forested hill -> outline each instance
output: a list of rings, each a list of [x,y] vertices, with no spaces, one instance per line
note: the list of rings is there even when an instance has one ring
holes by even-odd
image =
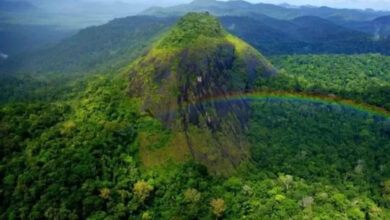
[[[160,158],[160,154],[168,154],[180,161],[188,155],[194,160],[207,166],[210,172],[226,175],[231,174],[248,156],[248,144],[245,137],[245,128],[248,122],[249,114],[249,106],[247,101],[238,99],[235,103],[196,104],[202,100],[212,97],[224,97],[228,98],[229,94],[240,93],[254,89],[254,82],[260,78],[267,78],[277,75],[277,71],[268,60],[248,44],[225,31],[218,19],[207,13],[190,13],[177,21],[175,25],[154,44],[149,51],[131,64],[128,71],[130,81],[127,93],[132,97],[136,97],[140,99],[141,108],[162,121],[164,125],[172,130],[177,135],[167,140],[167,144],[159,147],[159,155],[149,149],[155,144],[153,140],[140,140],[142,160],[148,166],[158,164],[165,159]]]
[[[300,17],[290,21],[286,21],[274,19],[265,16],[251,17],[239,17],[229,16],[220,18],[227,30],[245,40],[258,49],[262,51],[267,55],[286,54],[324,54],[329,53],[346,54],[369,53],[379,53],[388,54],[388,50],[390,39],[385,39],[375,40],[373,35],[355,30],[343,27],[327,20],[312,16],[306,17]]]
[[[64,40],[58,44],[52,45],[8,59],[5,64],[0,66],[0,71],[5,72],[42,73],[52,72],[61,73],[67,72],[68,73],[85,73],[94,70],[104,69],[106,70],[125,63],[135,58],[145,50],[155,38],[174,23],[175,18],[158,18],[146,16],[135,16],[120,19],[116,19],[105,25],[87,28],[82,30],[76,35]]]

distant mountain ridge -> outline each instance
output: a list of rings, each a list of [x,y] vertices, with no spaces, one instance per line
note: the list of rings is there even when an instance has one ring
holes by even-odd
[[[374,20],[375,23],[385,24],[386,25],[390,25],[390,15],[388,16],[386,16],[380,17]]]
[[[145,48],[149,46],[152,40],[160,34],[164,30],[172,25],[176,19],[174,18],[158,18],[147,16],[134,16],[120,19],[116,19],[104,25],[84,29],[75,35],[56,44],[47,46],[34,51],[18,55],[14,57],[10,57],[4,65],[0,67],[0,72],[44,73],[48,72],[65,73],[83,72],[86,73],[106,68],[111,68],[122,61],[122,59],[128,60],[137,57]]]
[[[241,0],[224,1],[212,0],[207,1],[205,0],[194,0],[192,3],[165,8],[157,7],[151,8],[143,12],[142,14],[161,16],[179,16],[187,13],[193,11],[195,12],[208,11],[212,14],[218,16],[233,16],[237,15],[246,16],[249,14],[260,14],[269,16],[274,18],[287,20],[303,16],[316,16],[328,19],[354,21],[368,21],[386,15],[390,15],[390,12],[369,10],[343,9],[338,9],[327,7],[289,7],[271,4],[259,3],[254,4]]]
[[[390,15],[385,15],[387,16],[382,16],[369,21],[337,21],[335,22],[347,28],[353,29],[359,31],[374,35],[375,39],[385,38],[389,38],[390,36]]]
[[[77,34],[59,43],[30,52],[15,56],[11,56],[0,65],[0,71],[5,73],[24,72],[33,73],[56,72],[66,73],[81,72],[87,72],[114,66],[129,59],[134,58],[142,52],[143,48],[148,48],[153,40],[159,36],[164,30],[171,27],[178,17],[133,16],[125,18],[116,19],[104,25],[84,29]],[[322,18],[310,16],[302,17],[291,20],[281,20],[262,15],[252,15],[246,16],[222,16],[218,18],[226,30],[244,40],[266,55],[291,54],[313,54],[336,53],[348,54],[367,53],[375,53],[390,54],[390,40],[385,38],[375,39],[373,33],[359,31],[359,29],[344,27],[346,24],[338,24]]]
[[[34,11],[38,9],[37,7],[30,3],[26,1],[14,1],[4,0],[0,0],[0,13],[1,11],[6,12],[21,12]]]

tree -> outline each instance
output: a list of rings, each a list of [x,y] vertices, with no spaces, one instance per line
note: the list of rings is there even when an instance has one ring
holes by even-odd
[[[152,218],[149,213],[150,212],[144,212],[142,215],[142,220],[151,220]]]
[[[196,203],[200,201],[201,197],[201,193],[199,192],[195,189],[187,189],[184,194],[184,201],[190,203]]]
[[[281,175],[279,178],[281,182],[285,185],[286,190],[287,190],[291,187],[290,186],[293,182],[293,176],[289,175]]]
[[[384,195],[390,194],[390,179],[385,181],[384,181],[382,185],[383,186],[382,190]]]
[[[304,208],[306,208],[313,205],[314,203],[314,198],[311,196],[306,197],[302,198],[301,202],[300,200],[300,205]]]
[[[104,188],[100,190],[100,197],[104,199],[109,199],[110,197],[110,189],[106,188]]]
[[[139,181],[133,185],[133,191],[137,198],[142,202],[143,202],[149,197],[150,193],[153,189],[153,187],[151,185],[144,181]]]
[[[211,205],[213,210],[213,214],[218,218],[222,217],[226,209],[226,205],[224,200],[220,198],[216,198],[218,199],[214,199],[211,201]]]

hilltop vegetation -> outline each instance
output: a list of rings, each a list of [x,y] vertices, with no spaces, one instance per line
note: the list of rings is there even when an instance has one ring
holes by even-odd
[[[217,39],[225,37],[227,33],[223,28],[218,19],[211,16],[207,13],[203,15],[203,14],[190,13],[183,18],[179,20],[166,36],[163,36],[163,40],[158,43],[158,47],[169,47],[188,47],[197,42],[200,37],[206,37],[211,39],[213,38]]]

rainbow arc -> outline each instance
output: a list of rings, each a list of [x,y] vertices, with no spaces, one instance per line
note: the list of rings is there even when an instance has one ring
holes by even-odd
[[[291,92],[273,91],[271,92],[256,92],[238,93],[226,94],[219,96],[210,97],[197,101],[193,103],[187,103],[181,106],[189,107],[196,106],[202,104],[209,104],[219,102],[224,102],[242,100],[265,100],[269,99],[298,101],[302,101],[318,103],[329,104],[336,104],[362,112],[367,113],[372,115],[384,117],[385,119],[390,120],[390,112],[383,108],[363,103],[358,102],[353,100],[344,99],[336,96],[330,95],[323,95],[295,92]]]

